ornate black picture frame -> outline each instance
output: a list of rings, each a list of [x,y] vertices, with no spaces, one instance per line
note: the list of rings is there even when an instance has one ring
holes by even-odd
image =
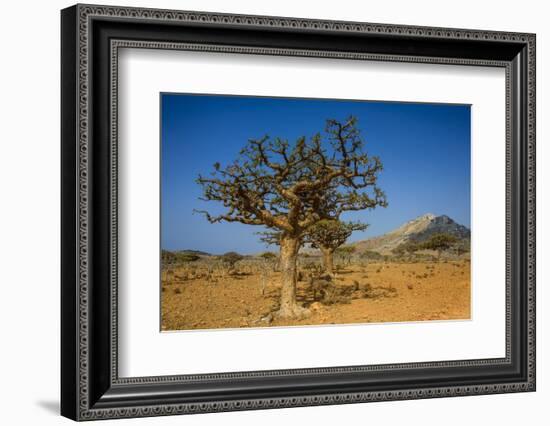
[[[83,5],[76,5],[61,11],[62,47],[62,284],[61,293],[62,339],[61,414],[75,420],[84,420],[287,407],[529,391],[535,391],[535,34],[531,34],[346,22]],[[500,67],[506,70],[507,207],[506,218],[506,354],[505,358],[421,363],[354,366],[329,366],[325,368],[172,376],[124,378],[118,377],[117,338],[117,54],[120,47],[190,50],[350,59]]]

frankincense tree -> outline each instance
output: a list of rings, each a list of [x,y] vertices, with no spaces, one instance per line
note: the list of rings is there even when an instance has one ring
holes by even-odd
[[[351,117],[344,121],[327,120],[324,135],[318,133],[309,138],[301,137],[293,144],[284,139],[265,136],[259,139],[250,139],[233,163],[225,166],[216,163],[211,174],[198,176],[197,183],[202,186],[203,193],[202,200],[219,202],[225,207],[225,213],[213,215],[206,211],[199,211],[212,223],[226,221],[266,227],[280,233],[280,258],[282,275],[280,307],[278,315],[282,317],[300,317],[308,312],[296,302],[296,278],[298,249],[308,229],[322,220],[337,219],[343,211],[370,209],[386,203],[385,194],[377,187],[377,178],[383,167],[380,158],[366,154],[356,118]],[[332,208],[324,209],[329,203]]]
[[[334,251],[344,244],[354,231],[361,231],[366,229],[368,225],[356,222],[343,222],[339,220],[328,220],[324,219],[311,226],[307,233],[306,241],[310,243],[312,247],[319,249],[323,256],[323,267],[325,272],[332,275],[334,272]]]

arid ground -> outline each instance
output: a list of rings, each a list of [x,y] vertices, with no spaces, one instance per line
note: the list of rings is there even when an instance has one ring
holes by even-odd
[[[231,271],[220,272],[212,268],[190,270],[185,264],[162,271],[162,294],[161,299],[162,317],[161,330],[179,330],[333,324],[398,322],[413,321],[469,319],[471,302],[470,279],[470,262],[466,259],[411,262],[382,262],[346,265],[328,284],[325,280],[323,289],[315,288],[305,269],[300,275],[297,287],[297,301],[309,310],[311,315],[298,320],[278,319],[273,314],[278,308],[280,289],[280,273],[275,268],[268,271],[245,263]]]

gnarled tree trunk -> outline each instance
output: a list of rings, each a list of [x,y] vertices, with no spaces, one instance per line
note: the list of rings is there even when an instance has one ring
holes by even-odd
[[[320,249],[323,255],[323,265],[325,272],[331,275],[335,274],[334,273],[334,260],[333,262],[334,249],[327,247],[321,247]]]
[[[284,318],[296,318],[305,316],[309,312],[304,308],[299,306],[296,300],[296,286],[297,264],[297,259],[299,248],[299,238],[291,235],[283,235],[280,240],[280,259],[282,282],[280,306],[277,316]]]

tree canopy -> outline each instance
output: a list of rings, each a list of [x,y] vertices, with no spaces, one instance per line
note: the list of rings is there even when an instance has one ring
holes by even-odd
[[[219,202],[227,209],[223,214],[213,215],[206,211],[200,211],[212,223],[223,221],[266,226],[289,234],[298,235],[322,219],[336,219],[344,211],[369,209],[386,204],[385,193],[376,185],[378,174],[384,169],[379,157],[367,155],[363,150],[364,143],[360,136],[356,118],[350,117],[345,121],[327,120],[323,138],[319,132],[310,138],[300,137],[293,145],[285,139],[266,136],[259,139],[250,139],[234,162],[224,167],[219,163],[214,164],[214,171],[208,176],[199,176],[197,181],[203,188],[202,200]]]
[[[238,253],[234,252],[227,252],[220,257],[223,263],[227,265],[231,268],[233,268],[237,262],[245,258],[244,257],[244,256]]]
[[[429,239],[422,244],[422,248],[428,249],[435,250],[439,252],[446,250],[453,246],[458,240],[456,237],[450,234],[441,233],[437,233],[432,235]]]
[[[316,248],[323,248],[336,249],[346,242],[354,231],[361,231],[366,229],[369,225],[356,222],[343,222],[339,220],[327,220],[325,219],[320,221],[307,230],[306,241]]]
[[[399,256],[403,255],[405,253],[412,254],[417,251],[423,248],[423,246],[413,241],[408,241],[400,244],[392,250],[392,253]]]

